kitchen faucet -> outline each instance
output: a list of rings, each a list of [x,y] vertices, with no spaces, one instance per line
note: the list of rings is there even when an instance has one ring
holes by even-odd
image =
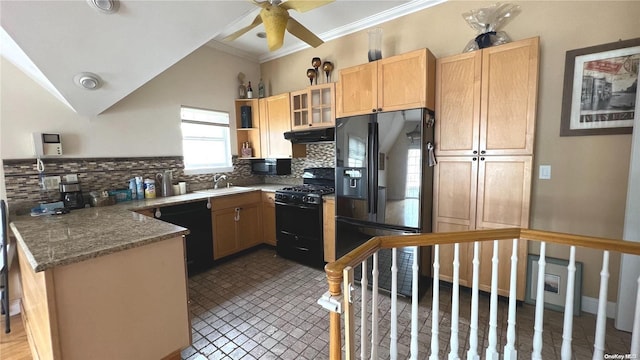
[[[213,180],[214,184],[214,189],[217,189],[218,187],[218,183],[220,180],[227,179],[227,176],[224,174],[214,174]]]

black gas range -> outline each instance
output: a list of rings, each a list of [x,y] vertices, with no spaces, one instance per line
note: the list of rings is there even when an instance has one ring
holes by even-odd
[[[322,196],[334,193],[335,175],[334,168],[324,168],[310,168],[304,169],[303,178],[304,185],[285,187],[276,191],[275,199],[276,211],[276,225],[277,253],[281,256],[314,267],[324,267],[323,240],[323,225]]]

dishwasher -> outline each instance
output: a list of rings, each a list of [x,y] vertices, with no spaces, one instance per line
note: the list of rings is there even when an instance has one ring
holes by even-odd
[[[163,207],[156,210],[154,217],[163,221],[187,228],[191,231],[186,237],[185,241],[186,245],[186,260],[188,276],[194,275],[210,268],[213,264],[213,238],[211,212],[207,207],[207,201],[202,201]]]

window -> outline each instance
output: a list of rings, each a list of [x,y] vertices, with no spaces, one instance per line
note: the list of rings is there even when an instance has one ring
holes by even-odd
[[[185,107],[181,107],[181,123],[184,163],[186,174],[195,174],[210,173],[218,171],[233,171],[231,158],[229,114],[225,112]]]

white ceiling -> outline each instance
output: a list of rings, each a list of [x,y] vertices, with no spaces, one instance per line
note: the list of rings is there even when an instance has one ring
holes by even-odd
[[[94,10],[85,0],[5,1],[0,2],[0,21],[2,27],[0,53],[41,84],[80,115],[96,116],[201,46],[206,45],[259,62],[263,62],[295,52],[309,46],[287,33],[282,49],[268,53],[266,41],[257,37],[256,33],[265,29],[262,24],[233,42],[222,42],[225,36],[251,23],[260,10],[249,1],[242,0],[212,1],[159,1],[121,0],[117,14],[107,14]],[[446,0],[382,1],[355,0],[339,0],[303,14],[291,10],[289,14],[325,41],[333,39],[440,3]],[[104,83],[98,90],[84,90],[73,83],[74,76],[82,72],[96,73]]]

